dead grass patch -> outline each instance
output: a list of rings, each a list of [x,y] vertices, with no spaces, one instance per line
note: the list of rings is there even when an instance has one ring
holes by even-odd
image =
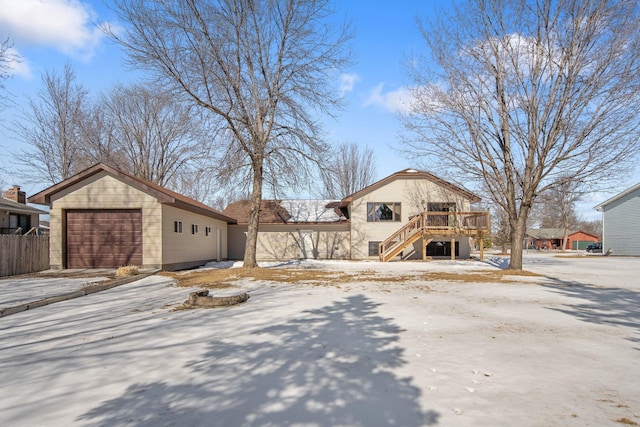
[[[159,274],[174,279],[181,287],[199,287],[211,289],[232,287],[234,282],[245,279],[292,284],[299,283],[305,283],[320,286],[334,286],[349,283],[362,283],[366,282],[387,283],[403,283],[419,281],[450,281],[470,283],[513,282],[513,276],[540,276],[537,274],[525,271],[511,271],[507,270],[487,271],[475,271],[466,273],[444,272],[423,273],[395,275],[369,271],[348,273],[311,269],[279,268],[256,268],[252,269],[240,268],[232,269],[216,269],[186,273],[163,272]]]

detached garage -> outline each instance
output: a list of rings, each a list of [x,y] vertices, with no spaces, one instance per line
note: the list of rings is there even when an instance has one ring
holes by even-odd
[[[125,265],[136,265],[148,268],[159,268],[170,270],[192,267],[209,261],[227,259],[227,225],[237,223],[233,219],[210,207],[150,182],[122,172],[102,164],[98,164],[29,198],[30,203],[50,205],[50,260],[52,269],[103,268],[115,268]]]

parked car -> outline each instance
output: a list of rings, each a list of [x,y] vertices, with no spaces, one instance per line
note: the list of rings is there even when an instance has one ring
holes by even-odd
[[[602,251],[602,242],[598,242],[591,244],[586,247],[586,252],[593,253],[601,253]]]

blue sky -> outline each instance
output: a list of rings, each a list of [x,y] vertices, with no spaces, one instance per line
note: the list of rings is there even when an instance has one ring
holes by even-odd
[[[345,90],[346,110],[337,113],[339,118],[326,120],[326,127],[330,143],[352,142],[373,148],[377,161],[379,179],[396,171],[416,165],[393,150],[398,146],[401,128],[396,114],[402,106],[402,97],[409,84],[404,65],[411,54],[423,52],[424,46],[416,26],[416,16],[424,17],[433,16],[442,5],[447,5],[450,1],[420,0],[346,0],[337,2],[338,12],[351,20],[356,30],[353,46],[357,62],[349,69],[344,71],[343,80],[335,82]],[[0,0],[0,38],[13,38],[15,53],[23,59],[14,69],[13,76],[6,84],[17,105],[0,113],[0,167],[12,169],[11,152],[16,152],[22,144],[12,137],[9,129],[25,99],[33,97],[41,85],[41,74],[48,70],[62,71],[65,63],[70,63],[76,74],[78,82],[88,89],[94,97],[107,90],[116,82],[126,82],[136,78],[135,74],[125,68],[121,51],[96,28],[97,21],[114,23],[114,15],[107,3],[100,0]],[[591,208],[613,194],[595,194],[581,208],[580,212],[593,218],[600,217]],[[11,174],[0,175],[2,185],[21,184],[29,195],[43,189],[45,185],[15,182]],[[635,184],[639,179],[637,176],[622,180],[620,191]]]

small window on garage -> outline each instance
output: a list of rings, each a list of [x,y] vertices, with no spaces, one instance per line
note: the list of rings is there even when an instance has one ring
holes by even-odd
[[[182,221],[180,221],[176,220],[175,222],[174,220],[174,232],[176,233],[180,233],[180,235],[183,231],[182,226],[183,226]]]
[[[211,227],[207,226],[206,228],[205,226],[205,236],[211,236]]]
[[[193,235],[198,234],[198,225],[196,224],[192,224],[191,227],[191,231]]]
[[[379,247],[380,241],[369,241],[368,245],[369,251],[368,249],[369,255],[370,256],[378,256],[379,254]]]

